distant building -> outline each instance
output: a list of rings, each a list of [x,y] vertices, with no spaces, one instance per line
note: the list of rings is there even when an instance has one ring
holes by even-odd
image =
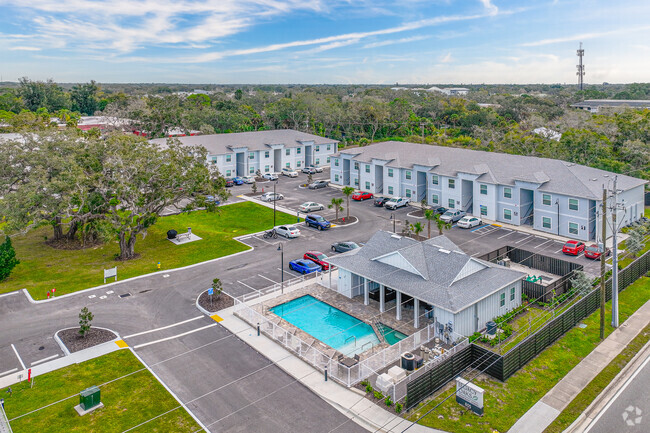
[[[416,92],[418,95],[420,91],[430,92],[436,92],[452,96],[458,96],[467,95],[470,89],[464,88],[441,88],[434,86],[428,88],[424,88],[416,87],[418,88],[396,87],[392,87],[391,90],[399,91],[404,90],[410,90]]]
[[[181,144],[191,146],[204,146],[208,152],[208,162],[218,168],[219,172],[227,177],[242,176],[254,174],[259,170],[262,174],[275,172],[279,172],[286,167],[300,170],[307,166],[324,166],[330,164],[330,157],[338,150],[338,141],[336,140],[289,129],[217,134],[179,137]],[[166,145],[167,138],[149,140],[160,145]]]
[[[559,132],[545,127],[538,127],[532,131],[536,134],[555,141],[559,141],[563,135]]]
[[[585,100],[585,101],[570,105],[571,107],[578,108],[593,113],[597,113],[602,108],[625,108],[646,109],[650,109],[650,100]]]

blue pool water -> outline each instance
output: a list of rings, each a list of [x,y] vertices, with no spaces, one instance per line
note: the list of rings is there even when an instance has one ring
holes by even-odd
[[[380,342],[372,327],[356,318],[309,295],[305,295],[280,305],[271,308],[270,311],[281,317],[288,322],[331,347],[343,353],[347,356],[352,356],[369,349]]]
[[[407,337],[407,335],[392,328],[382,323],[378,324],[382,328],[381,331],[384,335],[385,339],[388,344],[393,345],[397,343],[403,339]]]

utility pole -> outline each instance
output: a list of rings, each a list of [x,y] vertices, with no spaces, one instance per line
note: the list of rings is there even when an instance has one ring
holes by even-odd
[[[607,220],[606,222],[607,208],[607,190],[603,185],[602,210],[601,222],[602,228],[602,234],[601,238],[602,246],[600,261],[600,271],[601,275],[600,286],[600,339],[604,340],[605,318],[606,290],[605,274],[606,272],[606,228]]]
[[[583,64],[584,49],[582,47],[582,42],[580,42],[579,48],[577,51],[577,55],[579,58],[579,63],[577,66],[577,72],[576,74],[578,77],[579,90],[583,91],[583,78],[585,74],[585,68]]]
[[[612,281],[612,327],[616,328],[619,326],[618,307],[618,263],[617,240],[617,233],[618,229],[617,220],[617,214],[620,207],[617,197],[618,192],[617,187],[617,176],[615,176],[613,183],[613,203],[611,208],[612,212],[612,221],[613,243],[612,247],[613,251],[613,260],[612,264],[613,268]]]

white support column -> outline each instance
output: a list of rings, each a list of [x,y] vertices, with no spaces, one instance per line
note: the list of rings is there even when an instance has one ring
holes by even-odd
[[[415,298],[414,299],[414,313],[413,311],[414,317],[414,325],[413,325],[417,330],[419,327],[419,299]]]
[[[402,318],[402,312],[401,301],[402,295],[400,291],[396,291],[396,320],[401,320]]]
[[[369,305],[369,282],[367,278],[364,278],[364,305]]]
[[[385,311],[385,287],[382,283],[382,285],[380,285],[380,313],[386,312]]]

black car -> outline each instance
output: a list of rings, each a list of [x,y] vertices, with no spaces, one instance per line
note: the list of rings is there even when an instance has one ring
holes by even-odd
[[[350,251],[355,249],[360,248],[360,246],[354,242],[338,242],[331,245],[331,250],[335,252],[339,252],[341,253]]]
[[[315,189],[324,188],[328,186],[329,182],[325,180],[320,180],[312,183],[307,187],[310,189]]]
[[[385,204],[390,198],[388,197],[376,197],[373,203],[375,207],[376,206],[379,207],[383,207]]]
[[[448,209],[444,207],[440,207],[433,209],[435,214],[439,214],[441,215],[445,213]]]

